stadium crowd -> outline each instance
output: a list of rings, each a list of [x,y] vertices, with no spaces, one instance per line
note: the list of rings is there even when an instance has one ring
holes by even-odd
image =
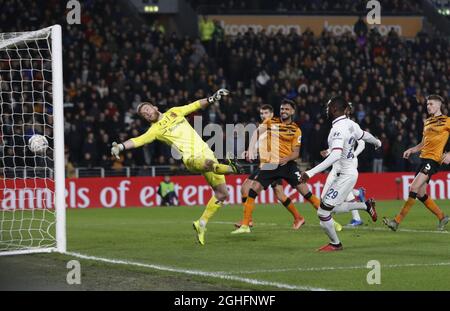
[[[359,24],[357,34],[347,33],[337,38],[326,31],[316,38],[309,29],[299,35],[294,32],[284,35],[280,33],[274,34],[249,32],[233,37],[225,36],[219,24],[215,22],[212,36],[207,42],[164,32],[153,24],[140,24],[138,28],[123,12],[120,3],[102,0],[83,2],[82,25],[68,25],[60,19],[65,18],[63,2],[54,0],[35,2],[25,10],[26,1],[11,0],[15,5],[3,5],[6,1],[0,0],[5,9],[0,12],[0,32],[36,29],[56,23],[63,24],[65,108],[65,141],[70,161],[75,166],[91,167],[98,166],[117,168],[159,164],[176,164],[168,148],[158,143],[126,153],[122,160],[116,162],[110,155],[110,142],[136,136],[149,127],[135,116],[135,109],[141,101],[153,101],[161,111],[205,97],[220,87],[227,87],[233,92],[230,98],[202,113],[204,126],[208,123],[228,124],[258,122],[258,106],[271,103],[277,113],[281,98],[289,98],[295,101],[297,108],[296,121],[303,131],[301,159],[312,164],[321,160],[319,152],[325,148],[329,125],[324,114],[324,105],[332,95],[342,93],[352,102],[354,109],[353,116],[362,127],[382,139],[382,150],[375,151],[369,147],[360,157],[360,171],[399,171],[411,169],[419,161],[417,157],[408,162],[402,159],[402,152],[419,141],[426,113],[424,99],[427,94],[438,93],[446,97],[450,96],[450,64],[448,40],[421,33],[412,40],[401,39],[393,30],[386,37]],[[14,19],[22,6],[29,18]],[[302,1],[333,5],[336,1]],[[404,1],[386,1],[401,8]],[[236,140],[234,136],[224,140]],[[296,1],[281,1],[288,4]]]

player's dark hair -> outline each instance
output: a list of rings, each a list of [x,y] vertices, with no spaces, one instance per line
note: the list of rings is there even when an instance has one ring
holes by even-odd
[[[284,98],[283,100],[282,98],[281,105],[290,105],[295,111],[296,106],[295,108],[295,104],[294,101],[290,100],[291,99]]]
[[[339,95],[339,96],[332,97],[329,102],[330,107],[332,105],[337,108],[339,112],[345,112],[346,109],[350,107],[348,102],[346,101],[344,97]]]
[[[445,104],[446,102],[445,98],[437,94],[432,94],[426,97],[427,102],[429,100],[437,100],[441,102],[441,104]]]
[[[260,109],[261,110],[269,110],[271,112],[275,111],[274,110],[272,106],[268,104],[265,104],[261,106]]]

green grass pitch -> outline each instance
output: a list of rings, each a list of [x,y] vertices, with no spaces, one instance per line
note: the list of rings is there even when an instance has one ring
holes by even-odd
[[[365,212],[360,213],[366,225],[356,229],[345,229],[339,233],[345,251],[332,253],[319,253],[315,250],[327,242],[327,238],[321,228],[314,209],[308,204],[297,204],[298,209],[306,218],[306,224],[298,231],[291,230],[292,218],[282,205],[257,205],[254,211],[255,227],[250,235],[231,235],[234,222],[240,219],[243,210],[240,205],[222,207],[208,225],[205,246],[200,246],[195,238],[191,223],[201,215],[204,206],[112,209],[69,210],[67,215],[68,227],[68,251],[106,259],[127,261],[133,264],[81,260],[85,289],[112,288],[105,284],[115,278],[122,280],[112,290],[123,285],[127,289],[270,289],[281,290],[285,289],[366,290],[450,290],[450,232],[436,232],[437,219],[418,201],[396,233],[385,228],[381,220],[383,216],[394,216],[400,209],[402,201],[385,201],[377,204],[379,218],[377,223],[372,223]],[[381,263],[381,285],[371,285],[367,284],[367,262],[375,259]],[[51,254],[12,257],[8,259],[10,263],[18,258],[38,258],[37,262],[45,262],[50,259],[56,262],[67,262],[72,256]],[[340,214],[335,219],[344,225],[350,220],[351,214]],[[450,213],[447,201],[438,201],[445,213]],[[38,274],[47,268],[37,266],[34,273]],[[132,275],[133,281],[125,282]]]

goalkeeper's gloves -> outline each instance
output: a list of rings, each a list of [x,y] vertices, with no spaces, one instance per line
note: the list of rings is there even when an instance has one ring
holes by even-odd
[[[212,95],[213,96],[208,97],[208,103],[212,104],[221,100],[222,96],[226,96],[229,95],[230,92],[227,89],[221,88]]]
[[[111,155],[115,156],[118,159],[120,159],[120,152],[124,150],[125,148],[125,147],[122,143],[118,144],[117,142],[113,142],[112,145],[111,151]]]

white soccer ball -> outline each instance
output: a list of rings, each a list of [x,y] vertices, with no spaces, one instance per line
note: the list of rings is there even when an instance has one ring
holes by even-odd
[[[34,153],[45,153],[49,145],[47,140],[44,135],[35,134],[29,139],[28,144],[29,149]]]

